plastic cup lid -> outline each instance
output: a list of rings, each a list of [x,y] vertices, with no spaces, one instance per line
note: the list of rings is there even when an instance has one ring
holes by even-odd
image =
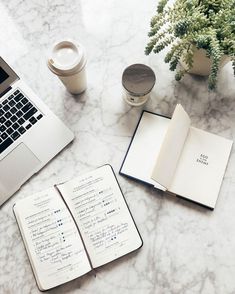
[[[124,71],[122,77],[122,84],[126,91],[135,96],[142,96],[148,94],[152,89],[155,83],[156,79],[155,75],[152,69],[149,67],[143,64],[135,64],[128,66]]]
[[[85,56],[84,50],[82,46],[72,41],[68,40],[64,41],[59,42],[54,45],[47,62],[49,69],[53,72],[58,75],[70,75],[75,73],[81,70],[84,66],[86,61]]]

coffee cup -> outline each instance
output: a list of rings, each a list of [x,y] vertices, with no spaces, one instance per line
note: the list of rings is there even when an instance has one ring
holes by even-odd
[[[86,64],[86,60],[85,51],[82,45],[70,40],[64,40],[66,41],[61,41],[55,44],[52,49],[49,55],[47,62],[48,67],[53,73],[57,75],[68,91],[72,94],[79,94],[85,91],[87,86],[86,73],[85,68]]]

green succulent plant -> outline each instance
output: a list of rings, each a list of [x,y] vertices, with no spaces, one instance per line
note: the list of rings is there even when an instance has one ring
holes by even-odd
[[[157,11],[151,21],[151,28],[149,34],[150,40],[145,49],[146,56],[152,52],[157,53],[161,51],[165,48],[171,45],[169,52],[165,55],[165,62],[169,64],[170,70],[175,71],[181,58],[187,64],[187,69],[177,70],[175,78],[178,82],[193,66],[193,48],[204,49],[207,57],[211,59],[212,63],[208,84],[209,89],[213,89],[216,87],[219,64],[222,56],[226,55],[230,57],[232,61],[233,71],[235,76],[235,0],[175,0],[172,5],[169,0],[160,0],[157,7]]]

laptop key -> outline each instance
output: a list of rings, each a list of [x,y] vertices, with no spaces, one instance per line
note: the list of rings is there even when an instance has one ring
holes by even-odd
[[[15,130],[19,128],[19,124],[18,123],[14,123],[12,126],[13,129]]]
[[[14,95],[16,95],[21,91],[18,90],[17,89],[14,93]]]
[[[22,116],[23,114],[23,112],[19,110],[16,114],[16,115],[18,118]]]
[[[17,108],[16,107],[12,107],[10,111],[11,111],[12,115],[13,114],[17,112]]]
[[[31,127],[33,125],[29,124],[25,127],[28,131],[29,127],[30,129]]]
[[[21,125],[26,121],[22,118],[20,118],[18,121],[19,124]]]
[[[4,111],[0,109],[0,115],[1,117],[4,113]]]
[[[14,100],[10,100],[9,103],[9,104],[12,108],[16,103]]]
[[[41,114],[37,116],[37,120],[39,120],[44,116]]]
[[[32,117],[28,120],[33,124],[35,124],[37,121],[35,117]]]
[[[11,107],[7,104],[3,106],[3,110],[6,111],[8,111],[10,108]]]
[[[1,118],[0,116],[0,123],[2,123],[3,124],[6,120],[6,118],[2,116]]]
[[[13,115],[8,111],[9,112],[5,113],[5,116],[7,119],[11,117]]]
[[[8,119],[5,123],[5,126],[8,127],[12,125],[12,122],[9,120]]]
[[[28,100],[25,96],[21,101],[21,103],[25,105],[28,101]]]
[[[29,111],[33,106],[29,101],[21,110],[22,111],[25,113]]]
[[[13,94],[9,96],[8,99],[9,100],[10,100],[15,96]]]
[[[9,99],[5,99],[2,103],[2,105],[3,105],[7,104],[8,100]]]
[[[16,120],[17,122],[17,117],[14,115],[9,119],[14,123]]]
[[[24,115],[24,119],[27,120],[38,111],[37,110],[34,106],[33,108],[32,108]]]
[[[0,128],[0,132],[4,132],[6,129],[7,128],[3,125],[1,125]]]
[[[5,141],[0,144],[0,153],[1,153],[10,146],[13,142],[13,140],[12,139],[8,137]]]
[[[11,137],[13,140],[17,140],[20,136],[20,135],[16,130],[11,136]]]
[[[17,108],[19,109],[23,107],[23,104],[20,102],[19,101],[16,105]]]
[[[24,97],[22,93],[21,93],[17,95],[14,99],[17,103],[18,102]]]
[[[9,134],[7,135],[10,135],[15,131],[11,128],[12,127],[8,128],[6,132]]]
[[[26,130],[25,128],[21,126],[18,130],[20,133],[21,134],[22,134],[27,131]]]
[[[3,133],[1,136],[2,139],[4,140],[8,137],[6,133]]]

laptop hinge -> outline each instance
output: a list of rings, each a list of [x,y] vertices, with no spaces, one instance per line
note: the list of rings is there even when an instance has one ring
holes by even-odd
[[[0,94],[0,98],[4,95],[13,88],[11,86],[9,87],[1,93]]]

